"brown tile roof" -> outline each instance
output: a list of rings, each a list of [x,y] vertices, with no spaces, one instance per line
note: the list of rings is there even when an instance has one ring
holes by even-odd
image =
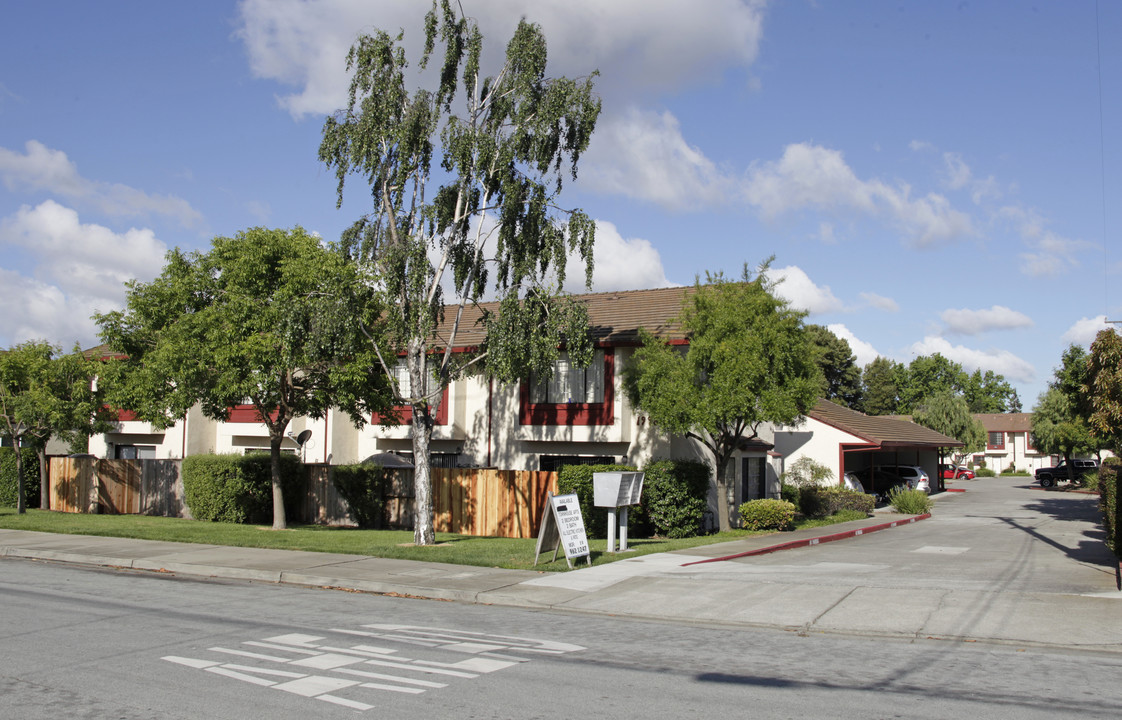
[[[974,418],[980,421],[987,432],[995,431],[1016,432],[1032,432],[1032,413],[1009,413],[995,414],[975,414]]]
[[[927,448],[950,447],[961,447],[964,443],[930,429],[909,421],[882,416],[870,416],[838,405],[821,398],[815,407],[809,412],[808,416],[882,447],[922,447]]]
[[[610,345],[628,345],[638,343],[638,329],[643,327],[665,340],[678,340],[686,338],[680,326],[675,320],[681,313],[684,298],[696,291],[694,286],[596,293],[572,296],[587,306],[591,331],[595,340]],[[483,327],[477,324],[483,309],[497,309],[497,303],[483,303],[476,307],[465,307],[455,342],[456,347],[469,347],[481,344],[484,338]],[[457,306],[445,306],[445,320],[436,333],[441,338],[446,338],[456,317]]]

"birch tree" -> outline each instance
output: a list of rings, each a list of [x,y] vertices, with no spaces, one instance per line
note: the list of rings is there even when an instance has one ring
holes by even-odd
[[[385,297],[385,336],[371,338],[380,360],[378,370],[395,384],[401,405],[409,406],[415,469],[415,542],[421,546],[434,542],[429,451],[434,419],[444,388],[461,374],[483,370],[503,382],[523,378],[532,372],[548,377],[562,345],[579,364],[587,365],[592,355],[584,307],[559,296],[568,255],[575,252],[584,263],[586,286],[592,281],[594,224],[585,213],[558,205],[564,179],[576,177],[578,160],[588,144],[600,110],[591,75],[579,80],[546,77],[547,51],[541,28],[522,19],[507,46],[503,64],[490,76],[482,69],[483,37],[478,25],[447,0],[437,0],[424,20],[424,46],[414,72],[406,59],[402,34],[393,36],[381,30],[360,36],[346,56],[351,78],[347,106],[325,120],[318,158],[334,171],[338,182],[337,208],[343,205],[345,181],[354,174],[369,186],[373,207],[342,234],[343,253],[366,269]],[[480,347],[454,353],[465,309],[488,298],[498,299],[498,309],[482,313],[486,339]],[[409,382],[396,385],[394,369],[399,357],[405,361]],[[446,330],[437,338],[437,328],[446,321]],[[452,288],[447,304],[443,288]]]

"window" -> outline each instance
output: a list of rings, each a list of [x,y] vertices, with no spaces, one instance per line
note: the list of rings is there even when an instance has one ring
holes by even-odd
[[[997,450],[1004,449],[1005,445],[1005,435],[1003,431],[992,431],[988,433],[987,445],[987,449],[993,449]]]
[[[451,469],[456,469],[459,465],[460,453],[445,453],[433,452],[429,454],[430,468]],[[398,452],[393,453],[412,463],[415,455],[411,452]]]
[[[522,385],[519,421],[521,425],[610,425],[614,423],[614,349],[596,350],[592,363],[586,368],[576,367],[563,352],[555,364],[553,375],[549,380],[532,378]]]
[[[400,396],[406,398],[412,395],[411,382],[406,364],[404,359],[400,359],[394,369],[394,379],[399,389]],[[434,424],[439,426],[448,424],[448,403],[449,391],[447,386],[444,386],[434,420]],[[401,424],[407,425],[411,423],[411,408],[407,405],[400,405],[395,408],[397,417]],[[391,421],[384,423],[382,414],[374,413],[371,420],[372,424],[379,425],[395,424]],[[434,370],[429,375],[430,387],[435,388],[437,381]]]
[[[1036,452],[1037,448],[1037,440],[1033,432],[1028,432],[1026,435],[1027,450],[1031,452]]]
[[[114,459],[155,459],[155,446],[122,445],[121,444],[114,446]]]
[[[563,467],[567,465],[608,465],[616,463],[615,457],[606,456],[574,456],[552,455],[541,455],[539,458],[539,467],[541,471],[549,471],[553,472],[558,471]]]
[[[581,368],[572,363],[565,352],[555,363],[552,376],[548,379],[531,377],[530,388],[531,403],[540,404],[602,403],[604,399],[604,351],[596,351],[590,365],[586,368]]]

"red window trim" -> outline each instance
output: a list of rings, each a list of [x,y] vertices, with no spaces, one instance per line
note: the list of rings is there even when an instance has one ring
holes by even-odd
[[[105,404],[104,408],[112,421],[121,422],[134,421],[138,419],[135,411],[115,408]]]
[[[227,422],[232,423],[260,424],[264,424],[264,421],[258,413],[256,407],[252,404],[238,404],[228,409],[228,415]],[[275,420],[280,409],[271,412],[270,420]]]
[[[522,382],[520,389],[520,401],[519,424],[538,426],[601,426],[614,424],[614,348],[604,348],[604,399],[602,403],[566,403],[562,404],[544,403],[531,403],[530,398],[529,382]]]
[[[990,437],[999,431],[987,432],[987,450],[1001,450],[1005,449],[1006,442],[1005,433],[1004,431],[1000,431],[1001,437],[1002,437],[1002,441],[1000,445],[990,443]]]
[[[449,387],[445,386],[442,391],[442,397],[434,421],[434,426],[443,426],[448,424],[449,391]],[[395,406],[395,411],[402,424],[409,424],[411,416],[411,407],[408,405]],[[375,425],[393,425],[398,423],[388,422],[383,422],[383,416],[379,413],[373,413],[371,419],[371,423]]]

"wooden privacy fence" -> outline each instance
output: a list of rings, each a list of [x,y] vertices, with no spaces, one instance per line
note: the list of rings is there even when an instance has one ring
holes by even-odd
[[[432,469],[434,528],[438,531],[490,537],[527,538],[535,537],[542,521],[542,513],[547,492],[557,492],[557,476],[556,472],[477,469]]]
[[[547,492],[557,492],[557,472],[480,469],[433,469],[432,474],[435,530],[443,532],[492,537],[533,538],[538,533]],[[140,514],[190,518],[184,497],[180,460],[102,460],[94,458],[55,457],[50,460],[50,493],[52,510],[76,513]],[[291,520],[328,525],[354,525],[348,506],[331,481],[331,465],[308,465],[306,492],[299,517]],[[413,522],[413,470],[395,469],[385,497],[384,527],[412,528]]]
[[[185,502],[182,482],[180,476],[181,462],[177,460],[114,460],[86,458],[54,457],[50,459],[49,480],[51,509],[66,512],[83,513],[138,514],[190,518],[190,513]]]

